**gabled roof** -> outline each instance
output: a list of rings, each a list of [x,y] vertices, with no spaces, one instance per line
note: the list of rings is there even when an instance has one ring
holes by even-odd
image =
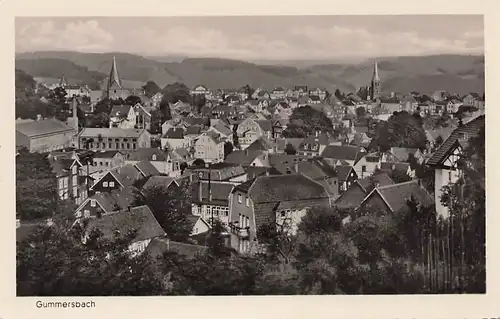
[[[134,242],[166,236],[165,232],[156,219],[147,205],[130,208],[130,212],[126,211],[122,212],[116,212],[105,214],[100,218],[91,218],[87,227],[87,231],[94,229],[99,229],[103,234],[104,238],[112,239],[116,233],[124,234],[129,231],[136,231],[133,241]]]
[[[309,98],[311,101],[320,101],[320,97],[315,95],[310,95]]]
[[[277,175],[261,176],[249,181],[235,187],[234,190],[240,190],[249,194],[254,204],[261,203],[265,203],[285,201],[292,201],[328,198],[328,195],[324,187],[320,184],[300,174],[289,174],[285,175]]]
[[[278,149],[282,151],[285,149],[287,144],[291,144],[294,148],[295,150],[299,150],[299,149],[301,145],[304,141],[304,138],[283,138],[277,140]]]
[[[181,128],[171,128],[164,134],[163,138],[174,139],[183,139],[184,137],[184,130]]]
[[[202,133],[202,127],[198,125],[192,125],[188,127],[187,126],[186,133],[188,135],[198,135]]]
[[[131,108],[134,108],[130,105],[114,105],[111,110],[109,114],[110,117],[127,118]]]
[[[134,150],[130,150],[126,152],[127,158],[127,160],[132,161],[164,161],[168,160],[168,153],[157,148],[138,148]],[[156,156],[156,160],[152,160],[154,156]]]
[[[275,147],[275,143],[274,143],[265,137],[263,136],[256,140],[245,149],[251,150],[255,150],[266,151],[273,149]]]
[[[90,200],[95,200],[102,209],[104,213],[110,213],[116,211],[127,209],[135,200],[135,194],[137,190],[134,186],[129,186],[119,190],[114,190],[110,192],[105,192],[97,193],[90,197],[85,200],[80,206],[77,211],[81,210]]]
[[[234,133],[233,132],[231,129],[224,125],[220,123],[218,123],[214,125],[213,128],[222,134],[226,136],[230,136]]]
[[[307,158],[306,156],[298,155],[297,154],[293,155],[278,153],[271,153],[273,154],[269,154],[269,162],[271,166],[274,166],[282,164],[288,164],[292,165],[296,162],[298,162],[302,160],[306,160]]]
[[[20,123],[16,123],[16,131],[21,133],[26,136],[33,137],[71,131],[76,131],[71,127],[60,121],[56,119],[44,119],[46,120],[33,121]]]
[[[412,180],[414,181],[405,182],[381,187],[375,188],[365,199],[363,203],[367,201],[371,196],[375,196],[376,192],[380,196],[389,208],[391,212],[400,212],[408,209],[407,201],[413,196],[418,203],[425,207],[428,207],[434,205],[433,197],[428,193],[426,189],[421,186],[418,180]]]
[[[332,177],[337,176],[337,174],[333,168],[327,164],[319,160],[306,160],[302,161],[297,161],[297,168],[299,173],[312,179],[316,181],[321,180]],[[278,164],[274,167],[282,174],[287,174],[287,170],[288,171],[294,172],[294,162],[286,164]]]
[[[406,162],[383,162],[385,163],[381,163],[381,170],[386,171],[394,171],[407,172],[410,166],[410,164]]]
[[[135,167],[146,177],[150,176],[159,175],[160,173],[156,167],[149,161],[142,161],[140,162],[135,164]]]
[[[57,175],[55,176],[61,176],[67,174],[70,170],[73,165],[73,163],[78,162],[76,159],[71,159],[63,158],[61,159],[53,159],[49,161],[52,167],[52,171]]]
[[[381,187],[390,185],[394,185],[394,181],[385,173],[378,173],[380,174],[375,174],[369,177],[364,178],[356,181],[362,188],[365,192],[367,194],[372,191],[374,187],[373,183],[377,183],[379,185],[376,187]]]
[[[168,188],[172,183],[178,186],[179,186],[177,182],[174,178],[167,176],[162,176],[152,175],[141,188],[145,189],[160,186],[162,186]]]
[[[434,166],[442,164],[442,163],[453,149],[456,143],[460,143],[459,141],[461,134],[466,134],[470,137],[477,135],[480,130],[485,124],[485,117],[486,116],[482,115],[458,128],[454,131],[452,133],[432,156],[427,162],[428,165]]]
[[[339,179],[339,181],[344,181],[348,179],[350,173],[352,172],[356,173],[354,172],[354,168],[350,165],[336,165],[335,168],[334,168],[337,173],[337,175]]]
[[[258,157],[264,154],[264,152],[263,151],[255,150],[248,150],[250,151],[244,150],[240,150],[242,151],[234,151],[227,156],[224,162],[227,163],[231,164],[244,166],[248,166]]]
[[[255,120],[256,123],[265,131],[271,131],[272,129],[272,122],[269,120]]]
[[[274,167],[263,167],[249,166],[246,170],[247,176],[249,181],[250,180],[255,178],[258,176],[264,175],[268,173],[270,175],[282,175],[282,174],[279,170]]]
[[[360,156],[366,154],[366,152],[361,152],[360,147],[354,146],[342,145],[344,146],[336,145],[327,145],[321,154],[322,157],[327,158],[350,160],[356,161],[359,160]]]

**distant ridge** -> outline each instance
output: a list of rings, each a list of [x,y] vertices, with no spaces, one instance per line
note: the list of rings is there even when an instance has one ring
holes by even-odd
[[[111,66],[112,56],[115,56],[121,79],[145,83],[149,80],[153,80],[161,87],[174,82],[182,82],[191,87],[201,83],[212,89],[219,88],[238,88],[247,84],[255,88],[271,89],[277,86],[292,87],[296,85],[306,85],[310,87],[321,87],[331,91],[338,89],[351,93],[361,86],[369,85],[374,59],[368,59],[362,62],[350,63],[324,63],[328,61],[304,61],[301,67],[298,60],[285,66],[286,61],[263,64],[224,58],[195,58],[175,56],[175,59],[156,57],[145,57],[133,54],[116,52],[102,53],[86,53],[67,51],[41,51],[20,53],[16,54],[16,67],[35,77],[50,77],[59,78],[62,73],[74,73],[77,78],[85,81],[108,74]],[[484,55],[462,55],[444,54],[440,55],[377,58],[383,91],[406,92],[413,90],[426,93],[436,90],[442,89],[461,94],[471,91],[484,92]],[[51,60],[51,68],[42,66]]]

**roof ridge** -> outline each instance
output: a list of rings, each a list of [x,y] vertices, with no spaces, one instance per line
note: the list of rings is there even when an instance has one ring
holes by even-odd
[[[414,180],[398,183],[392,184],[379,187],[376,189],[385,189],[398,186],[401,185],[411,184],[414,183],[418,184],[419,180],[417,179],[418,180]]]

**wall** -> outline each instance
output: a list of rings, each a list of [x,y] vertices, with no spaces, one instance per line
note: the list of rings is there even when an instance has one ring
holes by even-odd
[[[253,203],[251,199],[249,199],[247,207],[247,194],[240,191],[234,191],[230,196],[230,202],[229,200],[230,208],[230,222],[233,223],[236,221],[240,222],[240,214],[245,217],[249,217],[249,226],[250,228],[248,241],[252,241],[256,235],[256,228],[255,223]],[[231,233],[231,247],[239,251],[240,247],[240,237],[233,233]],[[241,203],[238,202],[238,195],[241,195]]]
[[[40,152],[40,153],[53,151],[63,149],[69,147],[71,139],[76,132],[72,130],[70,131],[37,137],[32,137],[29,144],[31,152]]]
[[[459,171],[453,171],[446,169],[435,169],[435,202],[436,210],[437,214],[446,218],[449,217],[449,213],[448,208],[441,204],[442,187],[448,185],[449,183],[453,183],[457,181],[459,176]]]
[[[113,190],[122,188],[121,187],[121,186],[116,180],[111,173],[107,173],[102,179],[98,181],[92,186],[92,190],[96,192],[110,192]],[[107,185],[109,186],[105,187],[103,183],[108,183]],[[110,183],[114,183],[114,185],[110,187]]]

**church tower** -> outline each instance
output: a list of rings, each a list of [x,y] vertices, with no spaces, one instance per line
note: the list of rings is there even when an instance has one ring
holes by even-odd
[[[375,60],[373,75],[371,83],[370,92],[371,99],[376,99],[380,97],[381,91],[380,78],[378,72],[378,65],[376,61]]]
[[[115,56],[113,56],[112,66],[110,72],[106,89],[108,98],[113,98],[117,96],[118,91],[121,91],[122,88],[120,79],[118,73]]]
[[[68,84],[65,77],[64,73],[63,73],[59,82],[59,87],[63,88],[67,87]]]

